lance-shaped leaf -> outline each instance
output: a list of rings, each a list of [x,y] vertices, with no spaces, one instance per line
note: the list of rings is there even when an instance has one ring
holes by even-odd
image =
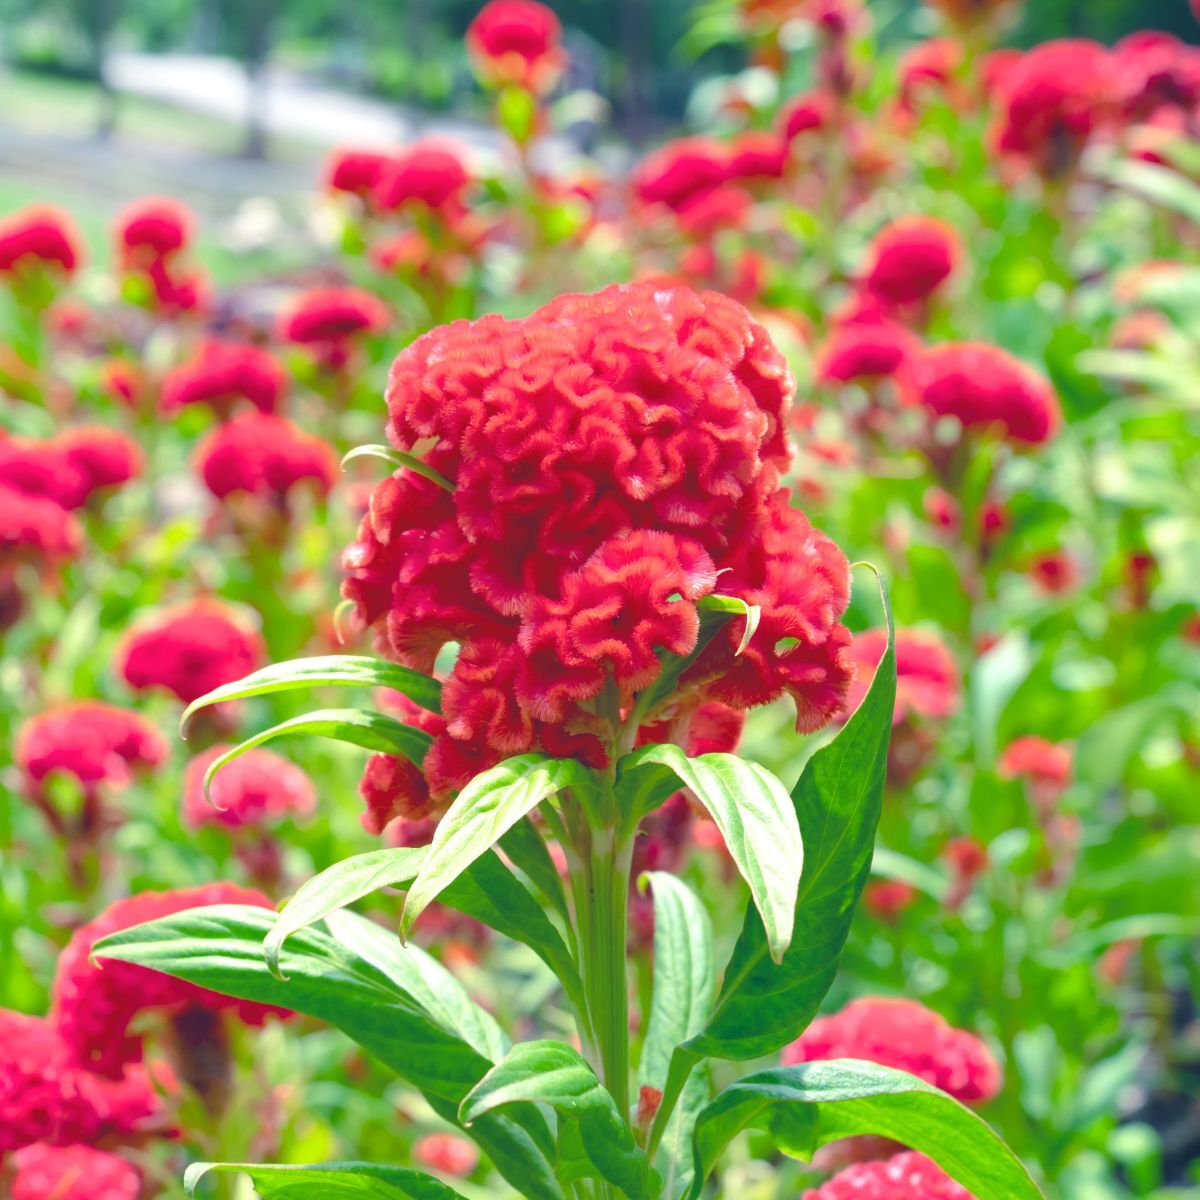
[[[810,1022],[834,978],[859,897],[870,872],[875,835],[880,816],[895,695],[894,633],[885,591],[884,602],[888,626],[888,644],[866,697],[833,741],[811,757],[791,795],[805,841],[805,858],[796,905],[792,944],[780,963],[771,962],[768,933],[754,908],[749,909],[724,976],[712,1017],[703,1032],[687,1044],[691,1054],[745,1060],[772,1053],[796,1038]]]
[[[482,1115],[506,1104],[531,1101],[549,1105],[559,1114],[560,1120],[577,1124],[580,1138],[570,1137],[574,1155],[580,1147],[600,1177],[617,1186],[633,1200],[648,1200],[657,1194],[658,1181],[611,1096],[578,1051],[563,1043],[545,1040],[519,1044],[483,1078],[462,1103],[459,1116],[466,1126]]]
[[[752,1074],[728,1087],[700,1112],[694,1134],[695,1174],[690,1195],[694,1200],[721,1152],[740,1131],[749,1128],[766,1129],[782,1152],[808,1161],[822,1146],[847,1137],[870,1134],[886,1137],[928,1155],[978,1200],[1041,1200],[1041,1193],[1025,1167],[983,1119],[951,1097],[912,1075],[876,1064],[854,1060],[834,1060],[770,1069]]]
[[[653,989],[650,1015],[638,1072],[638,1086],[665,1090],[671,1056],[678,1045],[700,1032],[708,1018],[715,990],[715,971],[712,924],[707,911],[687,885],[669,873],[657,872],[644,874],[639,883],[652,889],[654,908],[653,965]],[[692,1076],[667,1125],[654,1164],[664,1178],[664,1196],[679,1196],[689,1185],[693,1171],[690,1143],[694,1119],[707,1098],[707,1080],[703,1071]]]
[[[246,1175],[262,1200],[402,1200],[462,1200],[461,1194],[444,1183],[426,1174],[402,1168],[355,1162],[336,1162],[310,1165],[285,1165],[218,1163],[194,1163],[188,1167],[184,1177],[184,1187],[191,1197],[202,1179],[213,1173]]]
[[[217,757],[206,770],[203,783],[206,797],[217,773],[226,765],[250,750],[281,737],[300,735],[335,740],[370,750],[405,758],[420,767],[432,739],[428,733],[405,724],[388,715],[368,710],[348,709],[326,709],[291,718],[250,737]]]
[[[751,605],[739,597],[720,594],[710,594],[697,601],[697,608],[702,611],[717,612],[732,615],[741,615],[744,619],[744,628],[743,635],[735,652],[735,657],[743,654],[756,632],[761,620],[761,606]]]
[[[262,944],[277,916],[271,910],[252,906],[224,905],[192,909],[116,933],[96,943],[94,954],[137,963],[233,997],[290,1008],[333,1025],[421,1091],[437,1110],[452,1119],[460,1100],[488,1071],[504,1045],[495,1023],[431,957],[413,947],[403,952],[393,934],[350,912],[330,915],[331,933],[311,928],[296,932],[280,957],[287,981],[274,977],[263,959]],[[554,1144],[547,1125],[535,1109],[493,1115],[470,1131],[507,1180],[537,1200],[562,1200],[553,1172]]]
[[[564,919],[569,920],[569,910],[561,875],[541,834],[531,819],[526,818],[515,825],[499,840],[500,848],[516,867],[525,874],[544,898]]]
[[[444,490],[452,493],[456,486],[446,477],[418,457],[383,444],[364,444],[353,448],[344,455],[341,462],[343,468],[351,461],[358,458],[367,457],[378,458],[389,463],[395,469],[407,469],[426,478]]]
[[[318,686],[339,686],[384,687],[399,691],[421,707],[436,714],[440,712],[441,685],[438,681],[403,666],[369,657],[334,655],[296,659],[262,668],[239,680],[220,686],[189,704],[180,718],[182,730],[195,711],[214,704],[261,695]]]
[[[754,905],[760,915],[770,956],[778,963],[791,941],[804,854],[797,812],[784,785],[767,769],[732,754],[712,753],[690,758],[675,744],[648,745],[630,755],[625,773],[633,777],[644,763],[668,767],[712,816],[738,869],[749,886]]]
[[[400,925],[401,937],[406,935],[421,912],[457,877],[545,799],[566,788],[575,788],[588,795],[596,788],[593,772],[574,759],[554,759],[542,754],[532,753],[515,756],[476,776],[461,791],[439,823],[428,851],[428,856],[407,895]]]

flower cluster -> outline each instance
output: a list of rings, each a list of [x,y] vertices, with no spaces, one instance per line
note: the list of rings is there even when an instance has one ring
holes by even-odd
[[[468,51],[481,77],[494,86],[517,86],[536,93],[548,91],[557,80],[565,65],[565,54],[560,44],[561,26],[553,11],[534,0],[491,0],[481,10],[468,28],[466,40]]]
[[[69,511],[80,509],[97,493],[121,486],[140,474],[143,464],[142,452],[136,442],[126,434],[99,426],[71,428],[45,441],[0,436],[0,486],[50,501]]]
[[[312,289],[297,296],[280,318],[277,332],[282,340],[308,349],[319,366],[332,371],[342,371],[350,362],[356,342],[362,336],[381,331],[389,322],[389,314],[382,302],[372,293],[354,287]]]
[[[927,631],[903,629],[896,632],[895,647],[897,679],[894,718],[896,723],[915,717],[943,720],[958,710],[961,690],[958,669],[953,656],[939,636]],[[854,635],[850,653],[858,669],[847,700],[847,709],[853,711],[864,697],[887,646],[887,631],[879,627]]]
[[[951,226],[936,219],[916,216],[897,220],[880,230],[869,247],[861,285],[866,294],[888,306],[903,306],[926,300],[953,274],[963,256],[957,235]]]
[[[259,633],[238,610],[217,600],[202,598],[152,613],[128,631],[117,653],[116,673],[137,692],[162,687],[187,704],[219,686],[240,679],[263,664],[266,651]]]
[[[73,274],[82,259],[81,239],[70,217],[59,209],[47,206],[32,206],[0,220],[0,280],[17,282],[32,272],[43,271],[67,277]]]
[[[114,226],[117,262],[124,277],[126,293],[163,316],[173,316],[205,307],[208,285],[202,273],[187,264],[187,253],[193,234],[193,219],[186,207],[171,198],[145,197],[130,204],[117,216]]]
[[[805,1191],[801,1200],[972,1200],[971,1194],[947,1175],[930,1158],[912,1151],[904,1151],[886,1160],[851,1165],[817,1188]]]
[[[140,1173],[130,1162],[116,1154],[83,1145],[59,1146],[36,1144],[21,1148],[13,1157],[13,1172],[10,1195],[11,1200],[137,1200],[143,1188]]]
[[[253,749],[232,760],[215,776],[207,799],[202,785],[209,766],[230,746],[218,745],[195,757],[188,765],[184,778],[183,821],[193,829],[212,823],[229,829],[260,828],[292,816],[300,816],[312,812],[316,805],[316,791],[310,778],[300,767],[267,750]]]
[[[984,1103],[998,1093],[1002,1082],[1001,1070],[985,1044],[971,1033],[951,1027],[942,1017],[915,1001],[906,999],[865,997],[852,1001],[836,1014],[818,1018],[782,1053],[785,1065],[839,1058],[860,1059],[903,1070],[968,1104]]]
[[[102,937],[173,913],[216,904],[242,904],[272,908],[272,903],[263,893],[223,883],[192,889],[142,894],[114,903],[98,917],[76,931],[60,957],[53,984],[50,1020],[82,1067],[109,1078],[119,1078],[128,1065],[142,1062],[142,1037],[130,1029],[137,1015],[154,1009],[174,1016],[196,1008],[218,1013],[230,1013],[246,1024],[259,1025],[270,1016],[287,1017],[287,1010],[234,999],[138,965],[112,960],[92,961],[92,946]]]
[[[849,635],[839,620],[848,600],[848,568],[843,554],[790,505],[778,481],[789,460],[783,420],[794,388],[785,363],[764,332],[738,305],[719,296],[641,284],[559,299],[524,320],[485,319],[451,324],[417,341],[395,361],[388,389],[390,439],[406,451],[436,441],[426,460],[454,484],[451,492],[414,473],[401,471],[376,488],[356,542],[345,552],[346,594],[389,655],[427,672],[444,644],[458,642],[460,654],[443,692],[444,731],[437,732],[424,766],[432,803],[443,804],[470,775],[505,756],[534,748],[603,764],[638,695],[659,677],[663,652],[686,656],[698,647],[699,600],[720,588],[762,608],[762,625],[744,654],[737,656],[741,621],[730,621],[689,665],[674,703],[685,737],[688,716],[706,699],[743,709],[789,694],[796,700],[800,728],[816,729],[839,710],[850,682]]]
[[[167,374],[161,388],[160,409],[166,415],[194,405],[204,405],[220,416],[228,416],[237,405],[245,403],[263,413],[274,413],[287,395],[289,380],[285,368],[271,352],[259,346],[207,338],[197,348],[194,354]]]

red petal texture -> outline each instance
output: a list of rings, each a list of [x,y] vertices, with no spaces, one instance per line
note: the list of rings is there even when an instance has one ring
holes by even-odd
[[[855,1164],[840,1172],[821,1186],[803,1192],[803,1200],[973,1200],[971,1193],[953,1180],[935,1163],[924,1155],[911,1151],[904,1151],[884,1161]]]
[[[14,1154],[11,1200],[137,1200],[141,1192],[142,1177],[136,1167],[118,1155],[82,1145],[60,1147],[36,1143]]]
[[[934,719],[948,718],[958,710],[961,696],[959,672],[953,654],[937,634],[921,630],[898,630],[896,634],[897,685],[894,718],[897,722],[912,715]],[[852,712],[864,698],[886,648],[886,630],[877,628],[854,635],[850,655],[859,669],[847,699],[847,711]]]
[[[211,801],[204,796],[203,783],[205,773],[214,760],[232,747],[220,744],[200,754],[189,763],[184,777],[183,820],[191,829],[212,823],[229,828],[260,828],[290,817],[306,815],[315,809],[317,797],[313,782],[300,767],[271,751],[256,748],[248,751],[224,766],[215,777],[210,790]]]
[[[866,292],[887,304],[905,305],[926,299],[954,272],[963,256],[958,236],[950,225],[932,218],[916,216],[895,220],[876,235],[868,251],[863,280]]]

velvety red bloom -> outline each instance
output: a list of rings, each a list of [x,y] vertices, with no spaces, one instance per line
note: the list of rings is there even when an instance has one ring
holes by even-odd
[[[426,460],[455,484],[453,493],[404,471],[377,487],[356,543],[347,550],[345,591],[388,655],[427,672],[445,643],[459,643],[458,661],[443,689],[444,733],[437,734],[424,764],[431,797],[440,804],[471,775],[505,756],[533,748],[603,764],[606,721],[595,710],[596,697],[612,686],[624,711],[661,670],[660,653],[688,654],[697,642],[699,598],[717,588],[763,606],[762,626],[744,655],[736,656],[742,622],[732,619],[699,656],[682,683],[691,705],[713,699],[740,710],[791,693],[804,728],[816,728],[839,707],[847,685],[846,632],[838,621],[849,597],[845,558],[788,503],[777,482],[789,459],[783,418],[794,387],[783,359],[741,307],[723,297],[643,284],[557,300],[523,321],[491,317],[445,326],[416,341],[394,363],[388,391],[390,439],[405,450],[437,439]],[[428,813],[422,794],[393,814],[419,820]]]
[[[1075,556],[1066,551],[1059,550],[1039,555],[1029,565],[1029,576],[1038,589],[1047,595],[1063,595],[1074,591],[1081,585],[1083,578],[1082,568]]]
[[[118,247],[118,257],[125,268],[144,268],[154,261],[168,257],[184,249],[191,241],[193,230],[193,219],[189,210],[177,200],[161,197],[148,197],[133,202],[118,215],[114,225]]]
[[[724,144],[714,139],[703,137],[690,137],[670,142],[653,151],[638,164],[632,178],[634,192],[640,203],[648,205],[663,205],[677,213],[682,213],[728,181],[729,152]]]
[[[481,75],[494,85],[515,85],[537,92],[545,91],[554,84],[566,64],[566,56],[560,44],[561,26],[557,16],[548,7],[533,0],[491,0],[480,11],[467,30],[466,40],[467,48]]]
[[[428,835],[432,836],[436,806],[430,797],[430,786],[422,770],[406,758],[380,753],[369,758],[358,789],[366,807],[361,822],[368,833],[378,836],[386,830],[394,844],[426,844],[429,839],[420,827],[428,826]],[[435,736],[445,732],[445,719],[419,707],[400,693],[383,691],[378,694],[381,707],[407,724]]]
[[[327,161],[325,171],[325,185],[328,190],[355,195],[365,199],[374,191],[390,158],[386,153],[369,150],[338,148],[331,153]]]
[[[76,519],[55,500],[29,494],[0,481],[0,562],[26,561],[53,566],[78,556],[82,549],[83,533]]]
[[[192,828],[213,824],[231,828],[262,827],[293,816],[302,816],[314,811],[316,804],[316,792],[310,777],[299,767],[267,749],[252,749],[225,765],[214,778],[210,791],[211,802],[204,796],[203,783],[206,770],[230,746],[223,745],[213,747],[192,759],[184,774],[183,823]]]
[[[46,441],[0,437],[0,484],[22,491],[29,495],[53,500],[64,509],[73,510],[83,507],[97,491],[119,486],[139,474],[143,464],[142,450],[129,435],[101,426],[88,426],[69,429]]]
[[[1002,777],[1013,779],[1025,779],[1035,784],[1048,786],[1059,792],[1070,784],[1073,765],[1073,752],[1069,746],[1051,742],[1039,736],[1031,735],[1018,738],[1008,745],[1002,753],[998,763],[998,771]]]
[[[14,278],[36,268],[48,269],[70,276],[81,261],[81,238],[70,217],[60,210],[49,206],[31,206],[0,220],[0,277]]]
[[[53,443],[69,464],[83,479],[85,503],[96,491],[118,487],[140,475],[144,465],[144,456],[138,443],[128,435],[118,430],[100,426],[82,426],[67,430],[57,436]]]
[[[828,383],[844,383],[875,380],[894,376],[920,347],[920,341],[903,325],[886,319],[853,321],[838,325],[830,334],[818,352],[815,364],[817,379]]]
[[[1190,114],[1200,102],[1200,51],[1165,33],[1145,30],[1124,38],[1114,46],[1117,97],[1124,116],[1131,121],[1145,121],[1164,108],[1175,108]]]
[[[928,298],[955,270],[961,258],[961,249],[957,233],[945,222],[932,218],[915,216],[898,219],[881,230],[874,239],[869,249],[863,274],[865,288],[870,294],[887,303],[899,305],[911,304]]]
[[[899,880],[872,880],[866,885],[863,895],[864,906],[871,915],[888,922],[894,922],[915,901],[917,894],[916,889],[909,884]]]
[[[413,1161],[424,1168],[450,1177],[464,1178],[471,1174],[479,1163],[479,1151],[475,1144],[467,1138],[452,1133],[435,1133],[419,1138],[413,1145]]]
[[[263,893],[222,882],[197,888],[143,893],[111,904],[100,916],[77,929],[59,959],[52,989],[50,1020],[72,1050],[78,1062],[87,1069],[109,1077],[119,1077],[126,1064],[142,1061],[142,1038],[129,1030],[137,1015],[152,1009],[175,1015],[191,1008],[230,1013],[248,1025],[261,1025],[268,1016],[290,1016],[289,1010],[233,999],[136,964],[90,957],[95,942],[108,935],[158,918],[195,908],[221,904],[241,904],[273,909],[274,905]]]
[[[932,1160],[917,1152],[905,1151],[883,1161],[854,1164],[841,1171],[818,1188],[804,1191],[802,1200],[973,1200],[971,1193],[953,1180]]]
[[[1031,445],[1042,444],[1057,432],[1061,419],[1059,401],[1050,383],[1044,376],[1000,348],[980,343],[946,343],[924,349],[911,360],[904,378],[907,399],[924,406],[935,416],[955,416],[967,430],[996,427],[1008,440]]]
[[[1014,156],[1048,179],[1057,179],[1073,170],[1086,144],[1106,120],[1114,99],[1115,64],[1111,52],[1097,43],[1081,39],[1045,42],[1022,54],[1019,59],[1006,59],[998,75],[994,97],[997,113],[991,136],[993,146],[1001,155]]]
[[[811,91],[795,97],[781,109],[778,120],[778,125],[787,143],[792,143],[804,133],[820,131],[825,128],[832,114],[833,102],[829,94],[819,91]]]
[[[388,325],[390,318],[386,306],[371,293],[359,289],[346,287],[313,289],[298,296],[280,317],[279,336],[286,341],[311,348],[318,361],[334,370],[347,364],[353,340],[358,337],[381,331]]]
[[[119,649],[115,666],[117,673],[132,688],[139,691],[164,687],[186,704],[221,685],[238,680],[264,664],[265,650],[259,631],[235,608],[213,599],[203,598],[161,610],[138,622],[127,634]]]
[[[140,1066],[131,1067],[115,1082],[82,1069],[58,1030],[47,1020],[0,1009],[0,1155],[39,1143],[68,1144],[136,1133],[159,1120],[162,1108],[150,1078]]]
[[[1001,1069],[984,1043],[974,1035],[950,1026],[941,1016],[916,1001],[900,998],[865,997],[852,1001],[834,1015],[817,1018],[802,1035],[782,1052],[784,1065],[842,1058],[856,1058],[909,1072],[966,1104],[982,1103],[997,1095],[1002,1083]]]
[[[927,91],[944,91],[952,85],[954,77],[962,62],[962,46],[957,40],[950,38],[931,38],[917,44],[905,52],[899,63],[899,101],[902,108],[912,110],[916,108],[923,93]]]
[[[51,709],[27,721],[18,732],[13,753],[14,761],[34,784],[39,784],[54,771],[73,775],[85,791],[91,791],[102,784],[117,790],[127,785],[134,770],[155,767],[166,761],[169,752],[166,741],[156,727],[138,713],[96,701],[80,701]]]
[[[380,210],[391,212],[416,204],[431,210],[456,214],[462,207],[462,195],[471,180],[459,146],[444,139],[431,138],[416,142],[388,158],[382,167],[372,194],[374,203]],[[312,340],[289,336],[289,340]]]
[[[195,459],[196,468],[210,492],[220,500],[240,492],[279,502],[297,484],[308,483],[320,495],[325,496],[334,484],[338,466],[336,454],[325,441],[300,429],[285,417],[269,413],[247,412],[233,417],[212,431],[197,448]]]
[[[56,1146],[42,1143],[24,1147],[13,1156],[13,1170],[10,1200],[137,1200],[141,1192],[141,1176],[136,1167],[118,1155],[84,1145]]]
[[[163,413],[172,413],[190,405],[203,404],[220,414],[226,414],[242,400],[264,413],[275,412],[288,391],[289,378],[285,368],[271,352],[256,345],[209,339],[203,342],[193,357],[171,371],[163,382],[160,404]]]
[[[783,176],[787,155],[787,143],[776,134],[764,131],[752,130],[739,134],[729,146],[728,155],[727,174],[729,179],[750,181],[765,179],[777,179]]]
[[[919,630],[896,630],[897,687],[894,720],[898,722],[909,716],[943,719],[953,715],[960,703],[961,688],[958,670],[953,656],[940,637],[931,632]],[[858,667],[858,674],[847,698],[847,711],[852,712],[864,697],[886,648],[886,630],[879,627],[854,635],[850,654]]]

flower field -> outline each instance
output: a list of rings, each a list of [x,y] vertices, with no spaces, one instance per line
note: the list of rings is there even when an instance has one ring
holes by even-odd
[[[732,55],[739,66],[696,87],[686,131],[586,157],[574,150],[569,5],[493,0],[475,14],[464,41],[496,152],[431,134],[385,151],[347,139],[312,183],[311,210],[327,241],[306,264],[232,282],[211,273],[187,197],[145,196],[122,209],[101,246],[52,200],[0,214],[0,1191],[12,1200],[325,1200],[658,1200],[1119,1200],[1200,1197],[1200,489],[1200,48],[1149,30],[1108,46],[1081,38],[1021,44],[1019,0],[930,0],[899,44],[866,0],[713,0],[693,12],[690,44]]]

